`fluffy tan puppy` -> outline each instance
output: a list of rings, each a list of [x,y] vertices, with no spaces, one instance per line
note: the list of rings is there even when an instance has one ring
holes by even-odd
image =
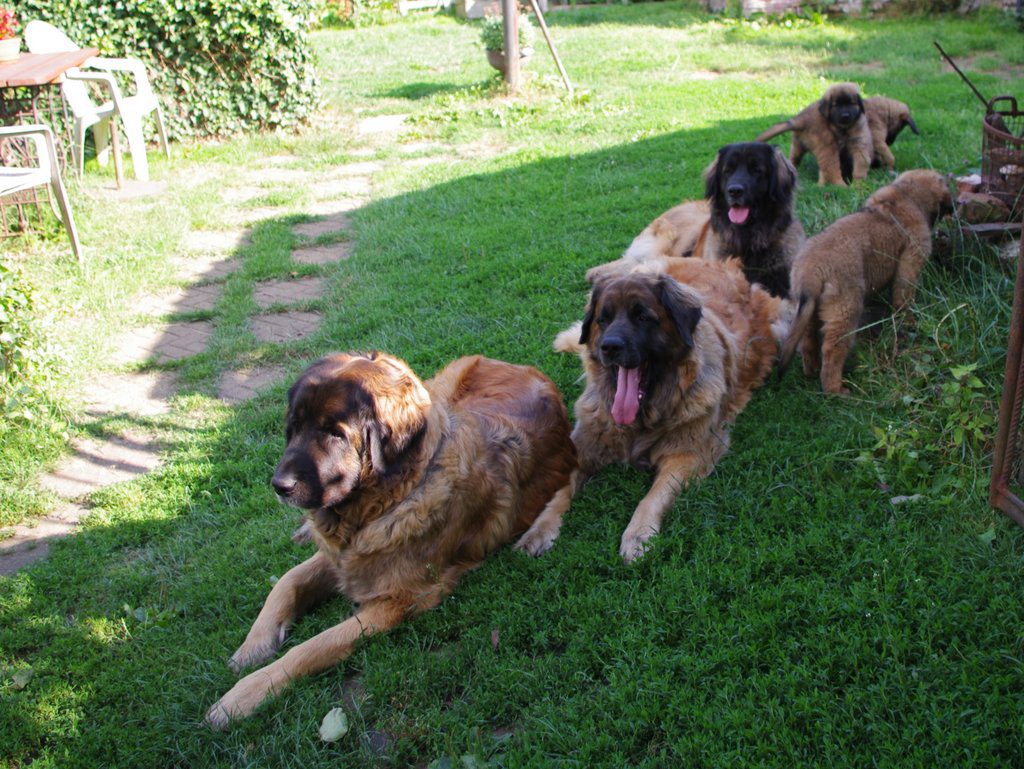
[[[819,168],[818,184],[845,186],[847,177],[857,181],[866,177],[872,161],[873,144],[863,101],[858,86],[853,83],[841,83],[829,87],[820,99],[807,107],[794,117],[773,126],[757,137],[757,141],[765,141],[792,130],[790,160],[795,167],[808,151],[815,157]]]
[[[877,96],[863,100],[873,146],[872,166],[881,166],[892,170],[895,166],[895,158],[889,148],[903,129],[908,126],[916,136],[921,134],[912,117],[908,106],[902,102],[883,96]]]
[[[859,211],[839,219],[807,242],[794,263],[791,277],[793,296],[798,299],[797,318],[780,354],[779,369],[781,375],[790,362],[796,347],[800,342],[805,375],[812,376],[819,370],[823,390],[832,393],[848,393],[842,384],[843,365],[854,343],[857,324],[863,310],[866,297],[892,285],[892,306],[897,313],[903,312],[912,304],[920,272],[932,249],[931,230],[938,216],[952,211],[952,198],[943,175],[929,170],[912,170],[902,174],[891,184],[876,191]]]

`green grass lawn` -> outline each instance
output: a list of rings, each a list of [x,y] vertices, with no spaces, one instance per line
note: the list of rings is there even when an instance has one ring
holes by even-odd
[[[940,39],[986,94],[1020,93],[1024,44],[1007,16],[758,25],[708,17],[673,2],[552,12],[548,21],[579,95],[568,101],[545,49],[538,47],[522,96],[504,96],[476,43],[476,27],[447,17],[416,16],[388,26],[316,33],[326,107],[320,120],[304,132],[177,148],[172,163],[154,159],[154,175],[169,182],[162,196],[101,208],[95,166],[75,196],[90,264],[81,274],[68,261],[62,233],[6,243],[1,254],[28,274],[56,345],[49,399],[30,425],[14,419],[0,427],[0,519],[5,525],[44,513],[55,504],[32,480],[64,451],[68,437],[118,428],[84,418],[75,388],[88,373],[108,370],[109,339],[136,321],[132,297],[170,285],[185,230],[221,227],[221,178],[261,168],[267,155],[294,154],[296,165],[319,172],[366,156],[354,121],[375,114],[408,114],[403,135],[372,150],[382,163],[371,201],[352,214],[355,255],[337,266],[301,269],[329,280],[322,327],[310,340],[280,347],[256,344],[245,328],[254,281],[291,273],[291,230],[311,198],[302,184],[267,188],[283,215],[257,226],[216,310],[212,350],[178,365],[182,392],[155,423],[170,445],[166,465],[145,478],[99,492],[84,532],[55,546],[50,559],[0,583],[0,764],[11,767],[399,766],[610,767],[1006,767],[1024,764],[1024,534],[986,504],[991,446],[1005,354],[1013,276],[992,252],[969,242],[925,271],[914,330],[861,339],[848,370],[849,399],[826,397],[798,368],[760,390],[737,422],[730,451],[710,478],[682,494],[649,555],[628,568],[617,555],[619,537],[651,479],[630,469],[606,469],[578,495],[554,549],[539,560],[505,549],[468,577],[440,608],[364,645],[340,667],[297,684],[225,734],[202,726],[202,714],[235,680],[225,661],[243,639],[274,579],[311,553],[288,538],[297,518],[277,503],[267,482],[283,445],[284,383],[245,405],[227,408],[214,398],[218,375],[241,362],[282,363],[294,374],[327,350],[380,348],[402,357],[426,377],[458,355],[476,353],[541,367],[573,402],[580,390],[578,361],[550,350],[554,334],[582,315],[587,267],[615,258],[653,217],[680,200],[701,195],[700,172],[722,144],[750,139],[843,79],[909,103],[923,136],[902,135],[894,147],[899,170],[923,166],[960,174],[980,165],[981,107],[955,74],[942,68],[931,40]],[[889,177],[880,170],[855,189],[818,188],[810,158],[801,166],[798,211],[809,234],[856,207]],[[290,643],[308,638],[350,614],[340,597],[296,625]],[[321,744],[316,731],[328,709],[345,706],[352,730],[337,744]],[[400,162],[409,147],[440,162],[411,166]],[[21,689],[14,675],[30,667],[35,676]]]

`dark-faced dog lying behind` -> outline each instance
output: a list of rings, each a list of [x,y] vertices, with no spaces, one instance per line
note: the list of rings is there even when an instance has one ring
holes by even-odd
[[[892,305],[897,313],[903,313],[912,304],[920,272],[932,249],[931,230],[940,215],[952,212],[952,198],[945,179],[933,170],[915,170],[903,173],[891,184],[876,191],[859,211],[839,219],[807,242],[793,266],[792,281],[793,296],[798,298],[798,312],[792,331],[780,354],[779,374],[784,373],[800,341],[805,375],[814,376],[820,367],[822,390],[833,393],[847,393],[841,382],[843,366],[855,340],[856,326],[868,296],[892,285]]]
[[[820,99],[807,107],[794,117],[773,126],[757,137],[757,141],[766,141],[785,132],[792,131],[790,159],[794,166],[798,166],[803,156],[809,151],[815,158],[819,168],[818,183],[844,186],[848,179],[859,180],[866,178],[872,161],[873,142],[862,98],[858,86],[852,82],[830,86]]]
[[[587,280],[633,267],[638,263],[665,256],[674,257],[692,256],[709,260],[739,259],[748,280],[762,285],[774,295],[784,297],[788,295],[790,263],[805,239],[804,230],[794,213],[794,195],[797,177],[795,170],[777,148],[761,143],[742,143],[723,146],[704,173],[705,200],[680,204],[659,216],[636,237],[619,261],[591,269]]]
[[[915,135],[921,135],[912,117],[908,106],[902,102],[886,97],[878,96],[864,100],[864,106],[872,139],[873,149],[872,166],[881,166],[891,170],[895,168],[895,159],[890,147],[904,128],[909,127]]]
[[[583,322],[558,335],[555,350],[579,353],[586,375],[586,388],[576,403],[576,423],[572,436],[579,455],[579,468],[518,545],[537,555],[549,548],[557,536],[562,515],[582,482],[607,464],[624,463],[656,472],[652,487],[637,508],[622,537],[619,552],[628,563],[645,552],[647,540],[660,530],[661,520],[683,487],[711,472],[728,447],[730,426],[772,367],[779,341],[788,331],[788,303],[747,282],[737,261],[713,262],[698,259],[668,257],[651,267],[600,279],[594,284]]]
[[[479,565],[489,552],[527,530],[554,494],[566,485],[577,463],[566,411],[556,386],[535,369],[476,357],[458,359],[424,385],[404,362],[380,352],[366,355],[336,354],[320,359],[302,374],[289,393],[285,451],[271,482],[282,500],[307,511],[319,552],[286,573],[273,588],[247,637],[229,661],[234,670],[261,664],[275,654],[296,618],[339,591],[359,605],[354,616],[287,651],[280,659],[244,677],[207,712],[207,722],[219,727],[246,715],[293,680],[325,669],[348,657],[360,636],[380,632],[441,602],[465,571]]]

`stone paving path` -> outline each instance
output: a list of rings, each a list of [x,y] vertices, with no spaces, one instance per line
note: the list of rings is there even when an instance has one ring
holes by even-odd
[[[338,166],[326,174],[307,172],[294,167],[294,155],[264,157],[263,165],[274,170],[254,169],[240,176],[238,185],[224,189],[220,197],[226,206],[225,225],[234,229],[191,231],[186,236],[182,254],[175,259],[175,276],[182,286],[158,294],[139,297],[132,310],[142,324],[124,331],[109,360],[112,366],[132,368],[145,363],[166,364],[204,353],[216,331],[216,312],[225,279],[241,267],[244,248],[250,244],[249,224],[288,213],[274,206],[245,207],[245,203],[270,194],[278,184],[305,184],[314,199],[302,212],[318,218],[291,227],[298,243],[291,256],[295,264],[327,266],[349,259],[354,245],[347,238],[349,212],[363,205],[372,188],[371,177],[386,167],[374,159]],[[12,527],[0,541],[0,575],[9,575],[46,556],[53,541],[75,532],[89,511],[92,492],[139,476],[160,467],[162,447],[152,427],[171,412],[179,381],[175,371],[100,372],[86,382],[83,395],[84,413],[98,425],[111,418],[134,420],[136,427],[118,432],[99,431],[104,437],[75,438],[70,455],[38,482],[62,501],[54,512],[31,524]],[[253,287],[253,300],[262,311],[250,317],[249,326],[256,340],[264,344],[281,344],[303,339],[316,331],[323,315],[307,308],[325,296],[326,278],[308,276],[289,279],[259,281]],[[286,377],[285,366],[251,364],[224,372],[217,383],[217,397],[227,404],[243,403]],[[369,117],[358,122],[357,134],[372,145],[393,140],[405,121],[404,114]],[[215,169],[199,169],[177,181],[189,189],[224,177]],[[116,196],[120,199],[164,194],[168,183],[159,182]],[[210,313],[210,320],[174,320],[176,315]],[[438,146],[422,142],[405,148],[408,154]],[[420,166],[440,159],[418,158],[402,161]],[[371,145],[353,153],[367,156],[375,153]],[[317,243],[321,237],[335,242]]]

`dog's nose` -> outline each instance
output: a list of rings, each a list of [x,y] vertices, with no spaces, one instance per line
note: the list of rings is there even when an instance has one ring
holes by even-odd
[[[282,476],[275,474],[270,483],[280,497],[288,497],[295,489],[297,485],[297,481],[295,477],[286,475]]]
[[[733,184],[728,186],[727,191],[728,195],[733,199],[741,197],[745,191],[745,186],[738,184]]]
[[[625,343],[622,339],[617,337],[605,336],[601,341],[600,348],[603,354],[608,357],[612,357],[622,353],[625,347]]]

